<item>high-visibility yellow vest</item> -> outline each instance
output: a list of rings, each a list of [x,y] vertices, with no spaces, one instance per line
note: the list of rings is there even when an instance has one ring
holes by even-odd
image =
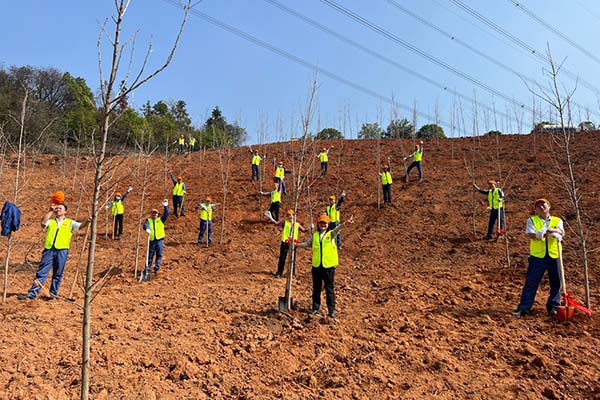
[[[201,205],[200,216],[201,220],[208,221],[212,221],[213,208],[212,207],[209,203],[202,203]]]
[[[258,155],[254,155],[252,158],[252,165],[256,165],[258,166],[260,165],[261,157]]]
[[[59,227],[57,220],[54,218],[49,220],[49,223],[47,229],[44,248],[46,249],[50,249],[53,247],[56,249],[69,249],[72,235],[70,228],[72,220],[66,218],[61,222]]]
[[[277,190],[275,190],[271,192],[271,203],[280,202],[281,200],[281,193]]]
[[[391,184],[393,183],[391,173],[388,171],[386,171],[382,173],[381,177],[381,181],[382,185],[386,185]]]
[[[177,182],[174,186],[172,194],[178,196],[183,196],[184,194],[184,183],[182,182]]]
[[[195,146],[196,140],[193,136],[191,139],[190,137],[189,143],[191,146]]]
[[[490,189],[488,192],[488,199],[489,207],[496,210],[503,207],[503,203],[500,200],[500,191],[499,187],[494,189]]]
[[[415,162],[419,162],[422,161],[422,154],[423,154],[421,150],[418,150],[413,153],[413,159]]]
[[[328,156],[327,152],[321,152],[320,155],[320,162],[328,162]]]
[[[116,200],[112,202],[112,205],[111,212],[113,216],[118,215],[124,214],[124,206],[121,200]]]
[[[150,231],[151,231],[150,235],[150,239],[151,241],[163,239],[165,236],[164,222],[158,217],[156,218],[149,218],[148,221]]]
[[[336,242],[332,238],[331,231],[327,231],[320,241],[320,233],[316,232],[313,234],[312,247],[313,252],[312,257],[312,266],[315,267],[323,266],[325,268],[337,267],[338,263],[338,252]]]
[[[185,138],[180,137],[178,140],[178,144],[180,145],[184,145],[185,143]]]
[[[278,166],[277,167],[275,173],[275,177],[279,178],[283,178],[285,175],[285,171],[284,167]]]
[[[332,223],[333,222],[339,222],[340,220],[340,213],[337,209],[336,204],[334,204],[326,207],[326,213],[329,217]]]
[[[558,240],[551,236],[547,236],[541,240],[535,238],[530,240],[530,255],[539,258],[544,258],[546,255],[546,247],[548,251],[548,255],[555,260],[559,257]],[[543,219],[536,215],[531,217],[533,223],[536,230],[537,231],[544,227],[545,223]],[[557,228],[561,220],[557,217],[551,217],[548,228]]]
[[[285,220],[284,227],[282,231],[281,240],[283,242],[284,242],[289,238],[291,237],[291,233],[292,225],[290,221],[289,220]],[[298,241],[299,227],[299,223],[295,221],[294,226],[293,239]]]

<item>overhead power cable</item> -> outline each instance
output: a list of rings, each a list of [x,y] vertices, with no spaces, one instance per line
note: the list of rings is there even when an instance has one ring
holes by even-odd
[[[450,88],[448,86],[438,82],[425,75],[415,71],[379,53],[374,51],[367,47],[331,29],[301,13],[286,6],[276,0],[263,0],[279,8],[285,12],[302,20],[312,26],[366,53],[371,56],[380,60],[409,74],[455,96],[473,104],[478,103],[475,99]],[[507,114],[497,111],[493,108],[485,104],[479,103],[478,105],[505,118],[513,118]]]
[[[317,65],[309,62],[284,50],[278,48],[254,36],[225,23],[209,15],[194,9],[189,11],[192,16],[200,18],[224,30],[287,59],[325,76],[354,89],[362,92],[394,107],[396,107],[412,113],[415,109],[397,102],[392,98],[381,94],[354,82],[344,78]],[[449,123],[440,120],[428,114],[422,112],[416,111],[417,115],[427,120],[432,121],[439,120],[439,124],[449,128],[453,127]],[[181,9],[182,8],[178,1],[174,0],[162,0],[165,2]]]
[[[600,59],[595,55],[584,48],[577,43],[566,35],[540,17],[521,3],[515,0],[507,0],[524,13],[555,34],[564,40],[572,46],[593,60],[600,64]]]
[[[354,20],[385,37],[395,43],[400,45],[416,54],[437,65],[468,81],[492,94],[505,100],[510,103],[516,103],[521,108],[533,111],[528,105],[518,102],[511,96],[495,89],[483,82],[454,67],[443,61],[431,55],[418,47],[413,45],[375,24],[346,8],[331,0],[320,0],[324,3],[340,13]]]
[[[529,52],[531,54],[535,56],[546,65],[550,65],[550,61],[547,55],[543,52],[538,51],[514,35],[504,29],[459,0],[448,0],[464,11],[483,23]],[[560,71],[565,75],[569,77],[588,89],[597,95],[600,95],[600,89],[577,75],[563,66]]]

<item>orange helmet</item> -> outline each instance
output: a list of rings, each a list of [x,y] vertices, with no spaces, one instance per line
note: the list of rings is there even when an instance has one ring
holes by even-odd
[[[550,205],[550,203],[547,199],[543,198],[540,198],[536,199],[534,203],[534,207],[538,205],[540,203],[548,203],[546,204]]]
[[[206,196],[205,200],[210,202],[212,200],[211,197],[212,196]]]
[[[331,200],[335,200],[336,198],[336,196],[334,195],[332,195],[328,198]]]
[[[294,211],[293,209],[289,209],[287,212],[287,215],[294,215]]]
[[[279,161],[278,165],[279,163],[279,165],[283,165],[283,161]]]
[[[386,164],[384,164],[382,168],[384,169],[388,169],[390,167]]]
[[[323,222],[327,223],[328,225],[331,221],[330,218],[326,215],[321,215],[318,220],[318,223]]]
[[[178,176],[177,180],[182,180],[182,176]]]
[[[155,208],[151,210],[151,213],[157,213],[158,214],[159,213],[158,209]]]
[[[115,197],[120,197],[123,195],[119,192],[115,192]]]

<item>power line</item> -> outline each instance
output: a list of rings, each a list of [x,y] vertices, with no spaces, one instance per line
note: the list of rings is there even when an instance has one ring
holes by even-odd
[[[437,58],[431,55],[418,47],[411,44],[355,13],[351,11],[331,0],[320,0],[335,10],[343,14],[382,35],[392,41],[415,53],[433,63],[445,69],[487,91],[505,100],[510,103],[516,104],[520,107],[528,110],[533,111],[530,107],[522,103],[517,103],[514,98],[506,94],[495,89],[481,81]]]
[[[549,30],[564,40],[572,46],[598,63],[600,63],[600,58],[599,58],[578,44],[573,40],[554,27],[536,14],[521,3],[515,0],[506,0],[513,4],[517,8]]]
[[[345,85],[369,95],[394,107],[400,108],[412,113],[415,109],[397,102],[392,98],[380,94],[368,88],[344,78],[317,65],[311,63],[284,50],[278,48],[250,34],[238,29],[204,13],[191,8],[190,14],[194,16],[202,19],[220,28],[287,59],[326,76]],[[428,114],[416,111],[417,115],[431,121],[439,120]],[[162,0],[165,2],[181,9],[179,2],[175,0]],[[439,121],[440,125],[451,128],[450,124],[444,121]]]

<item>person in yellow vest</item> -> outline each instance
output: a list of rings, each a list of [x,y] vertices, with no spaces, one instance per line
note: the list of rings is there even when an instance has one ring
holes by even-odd
[[[331,195],[329,199],[329,205],[325,208],[325,213],[330,219],[328,229],[331,230],[338,226],[341,220],[340,217],[340,209],[344,200],[346,195],[345,191],[343,191],[336,203],[336,195]],[[339,250],[342,246],[341,232],[336,237],[336,244]]]
[[[285,182],[285,174],[291,172],[287,170],[286,170],[283,165],[283,161],[280,161],[275,169],[275,181],[278,183],[279,187],[279,192],[285,195],[287,194]]]
[[[178,147],[178,155],[181,155],[185,153],[185,138],[183,134],[181,134],[177,141]]]
[[[195,146],[196,144],[196,139],[195,137],[190,135],[188,143],[189,143],[189,152],[195,152],[196,150]]]
[[[406,174],[406,179],[408,183],[408,178],[411,170],[415,167],[418,169],[419,182],[423,181],[422,163],[423,151],[423,141],[420,141],[420,144],[415,145],[415,151],[408,156],[403,159],[405,160],[412,157],[413,161],[407,169]]]
[[[280,221],[277,221],[272,218],[269,219],[277,226],[283,227],[281,236],[281,240],[277,271],[274,273],[275,278],[281,278],[283,274],[286,260],[289,250],[291,240],[298,241],[299,232],[305,232],[308,230],[297,222],[295,217],[294,210],[291,209],[287,211],[287,218]]]
[[[113,233],[115,240],[119,240],[123,232],[124,202],[128,195],[132,190],[130,186],[123,196],[120,192],[116,192],[113,202],[106,207],[111,209],[111,214],[114,219],[114,229]]]
[[[335,242],[335,238],[341,229],[342,223],[332,230],[327,230],[331,219],[326,215],[321,215],[318,220],[317,225],[317,229],[307,241],[298,244],[298,247],[308,248],[312,248],[312,280],[313,284],[312,299],[312,314],[318,314],[321,303],[321,291],[324,282],[326,295],[326,302],[328,309],[328,317],[335,318],[335,309],[336,303],[334,283],[334,279],[335,271],[338,265],[338,250]],[[347,221],[352,224],[352,217]]]
[[[172,173],[169,173],[173,184],[172,198],[173,202],[173,208],[174,208],[173,212],[176,218],[180,216],[185,216],[185,210],[183,205],[184,197],[186,193],[186,185],[182,180],[182,176],[178,176],[176,180]]]
[[[274,190],[270,192],[265,192],[259,191],[259,195],[270,196],[271,200],[270,206],[268,210],[265,214],[269,217],[274,219],[275,221],[279,221],[279,210],[281,202],[281,194],[279,190],[280,187],[278,183],[274,183]]]
[[[392,205],[391,190],[391,186],[393,182],[390,168],[387,164],[382,167],[382,172],[380,172],[382,188],[384,201],[384,204]]]
[[[504,234],[504,195],[501,189],[497,187],[498,182],[494,180],[488,180],[489,188],[488,190],[480,189],[474,182],[473,184],[474,188],[482,194],[487,195],[488,199],[488,208],[490,212],[488,223],[488,228],[487,233],[484,239],[489,241],[492,237],[493,232],[499,215],[499,228],[497,231],[498,236]]]
[[[67,207],[65,204],[56,205],[52,204],[50,209],[44,216],[41,222],[42,227],[46,229],[46,235],[40,263],[34,282],[27,294],[17,296],[19,300],[33,299],[37,298],[41,289],[48,277],[51,268],[52,270],[52,280],[50,288],[50,292],[51,296],[58,296],[58,292],[61,284],[66,263],[68,256],[72,234],[87,226],[91,220],[91,217],[80,223],[66,217]]]
[[[319,155],[316,156],[320,159],[321,167],[321,176],[325,176],[327,174],[328,160],[328,156],[330,149],[330,148],[323,147],[323,148]]]
[[[250,147],[250,151],[252,155],[252,161],[251,159],[252,167],[252,172],[251,181],[260,181],[260,162],[267,156],[265,155],[262,157],[259,155],[258,150],[252,150]]]
[[[154,259],[156,256],[153,272],[158,275],[161,265],[164,247],[165,229],[165,223],[169,215],[168,201],[165,199],[162,204],[164,209],[162,217],[159,213],[158,209],[152,209],[149,218],[144,222],[143,227],[149,236],[148,256],[148,260],[140,280],[144,282],[150,280],[150,270]]]
[[[564,233],[563,221],[558,217],[550,216],[550,204],[547,199],[541,198],[534,202],[534,215],[528,219],[525,232],[530,241],[530,253],[527,271],[519,305],[516,310],[512,312],[513,316],[519,318],[530,313],[531,308],[534,302],[537,290],[545,272],[547,270],[550,286],[550,292],[546,304],[546,310],[550,316],[555,316],[560,302],[560,248]]]
[[[198,239],[198,244],[202,244],[204,235],[207,230],[207,241],[208,245],[212,243],[212,222],[213,212],[218,205],[211,203],[212,200],[210,196],[206,196],[205,200],[206,201],[200,204],[200,229]]]

